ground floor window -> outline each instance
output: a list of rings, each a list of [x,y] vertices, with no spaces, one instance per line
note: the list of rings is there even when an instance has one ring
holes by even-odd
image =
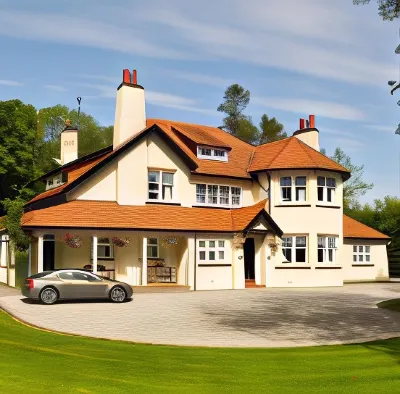
[[[353,262],[358,263],[370,263],[371,260],[370,255],[370,246],[362,245],[353,245]]]
[[[338,237],[326,236],[327,237],[322,236],[318,236],[318,262],[321,263],[335,263],[336,261],[336,254],[338,241]]]
[[[303,263],[307,262],[307,247],[306,236],[286,236],[282,238],[282,247],[283,253],[285,257],[288,262],[298,263],[303,262]]]
[[[211,261],[212,262],[220,261],[224,261],[225,257],[225,240],[198,240],[198,258],[199,262]]]
[[[147,257],[150,258],[158,258],[159,256],[159,245],[158,238],[148,238],[147,243]]]
[[[100,259],[112,259],[113,257],[113,246],[111,243],[109,238],[98,238],[97,247],[97,258]]]

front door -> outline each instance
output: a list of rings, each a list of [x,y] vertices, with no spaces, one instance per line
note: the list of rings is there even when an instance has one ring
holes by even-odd
[[[55,244],[54,240],[45,240],[43,243],[43,270],[46,271],[50,270],[54,270],[55,250]]]
[[[255,280],[255,247],[254,238],[246,238],[244,245],[244,259],[245,275],[245,279],[248,280]]]

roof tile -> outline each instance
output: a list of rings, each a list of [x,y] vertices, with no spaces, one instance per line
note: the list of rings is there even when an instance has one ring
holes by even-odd
[[[346,215],[343,215],[343,237],[348,238],[385,239],[390,239],[390,237],[362,223]]]

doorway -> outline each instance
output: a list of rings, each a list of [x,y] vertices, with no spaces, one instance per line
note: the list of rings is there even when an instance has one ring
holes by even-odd
[[[55,262],[55,240],[53,235],[46,235],[44,236],[43,245],[43,270],[46,271],[50,270],[54,270]]]
[[[245,280],[250,282],[254,282],[255,280],[255,245],[254,238],[246,238],[244,245],[244,260],[245,276]]]

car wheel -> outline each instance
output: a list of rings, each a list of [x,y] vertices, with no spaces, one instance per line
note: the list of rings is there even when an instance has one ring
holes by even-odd
[[[40,296],[39,296],[42,303],[49,305],[53,304],[58,301],[59,296],[57,290],[51,287],[46,287],[41,291]]]
[[[120,303],[125,301],[127,297],[127,294],[125,290],[120,286],[116,286],[112,288],[110,292],[110,299],[112,302],[116,302]]]

